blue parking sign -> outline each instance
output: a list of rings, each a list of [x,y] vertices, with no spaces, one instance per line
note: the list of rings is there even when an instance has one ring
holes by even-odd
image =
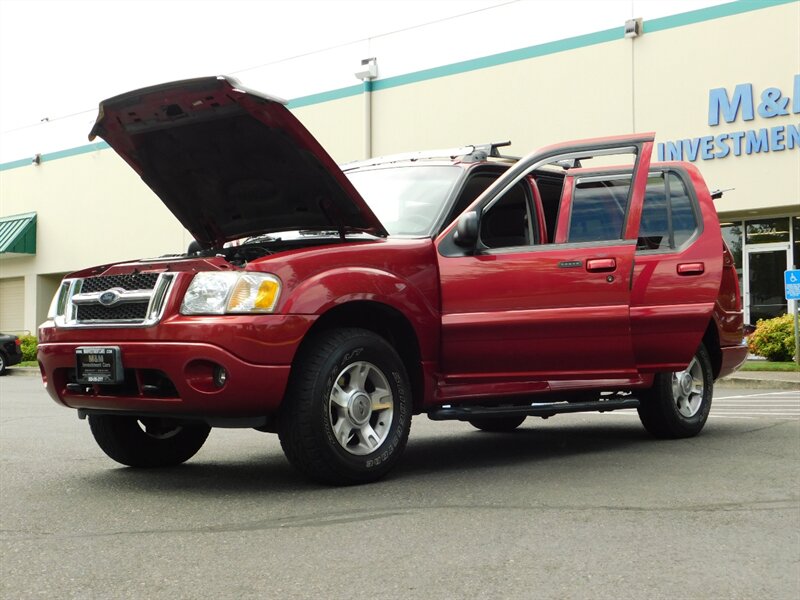
[[[784,272],[785,292],[785,298],[788,300],[800,300],[800,270],[788,270]]]

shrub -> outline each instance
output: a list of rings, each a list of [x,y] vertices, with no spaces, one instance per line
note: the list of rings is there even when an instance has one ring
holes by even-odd
[[[793,317],[789,314],[771,319],[758,321],[755,332],[751,335],[748,341],[749,350],[754,354],[765,357],[769,360],[777,362],[788,361],[792,359],[795,347]]]
[[[36,359],[37,348],[38,344],[36,336],[31,335],[20,336],[22,355],[23,353],[22,361],[35,361]]]

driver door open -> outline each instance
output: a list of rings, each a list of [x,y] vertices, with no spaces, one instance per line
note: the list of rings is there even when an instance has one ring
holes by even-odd
[[[651,133],[581,141],[547,147],[519,161],[473,202],[461,218],[474,211],[478,222],[476,239],[471,245],[458,240],[456,220],[436,240],[441,279],[443,396],[497,397],[553,389],[573,389],[597,384],[597,380],[628,382],[637,380],[630,325],[630,289],[639,223],[653,142]],[[512,211],[518,201],[510,198],[521,182],[547,172],[555,164],[578,164],[597,159],[612,165],[621,155],[630,158],[626,191],[614,224],[604,224],[603,215],[593,213],[593,182],[574,168],[565,168],[554,243],[542,243],[548,236],[535,235],[534,223],[540,222],[542,208],[533,201],[515,214],[528,218],[517,230],[531,232],[524,236],[511,231],[513,223],[507,222],[509,244],[486,244],[487,229],[498,230],[496,211]],[[594,216],[602,226],[574,222],[578,214]]]

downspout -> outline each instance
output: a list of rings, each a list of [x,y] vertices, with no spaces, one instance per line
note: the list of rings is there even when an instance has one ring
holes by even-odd
[[[643,18],[633,18],[625,21],[624,32],[624,38],[631,40],[630,50],[631,54],[631,108],[632,132],[637,132],[635,115],[636,109],[636,103],[635,90],[636,86],[635,69],[635,44],[633,40],[643,34]]]
[[[377,76],[377,62],[375,57],[361,60],[360,70],[355,73],[355,77],[363,81],[364,112],[364,159],[372,158],[372,82]]]
[[[372,83],[371,79],[365,79],[363,83],[364,87],[363,95],[364,97],[364,158],[368,159],[372,157]]]

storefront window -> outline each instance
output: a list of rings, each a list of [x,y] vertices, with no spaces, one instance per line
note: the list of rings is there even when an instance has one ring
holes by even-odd
[[[796,216],[792,218],[793,228],[793,256],[794,268],[800,269],[800,216]]]
[[[742,269],[742,223],[722,223],[721,228],[722,236],[734,258],[737,271]]]
[[[739,281],[739,290],[743,291],[743,251],[742,244],[743,240],[742,231],[742,222],[734,223],[721,223],[721,230],[722,236],[733,256],[737,274]]]
[[[789,217],[776,218],[753,221],[748,221],[746,227],[746,244],[756,244],[778,242],[787,242],[790,240],[789,233]]]

